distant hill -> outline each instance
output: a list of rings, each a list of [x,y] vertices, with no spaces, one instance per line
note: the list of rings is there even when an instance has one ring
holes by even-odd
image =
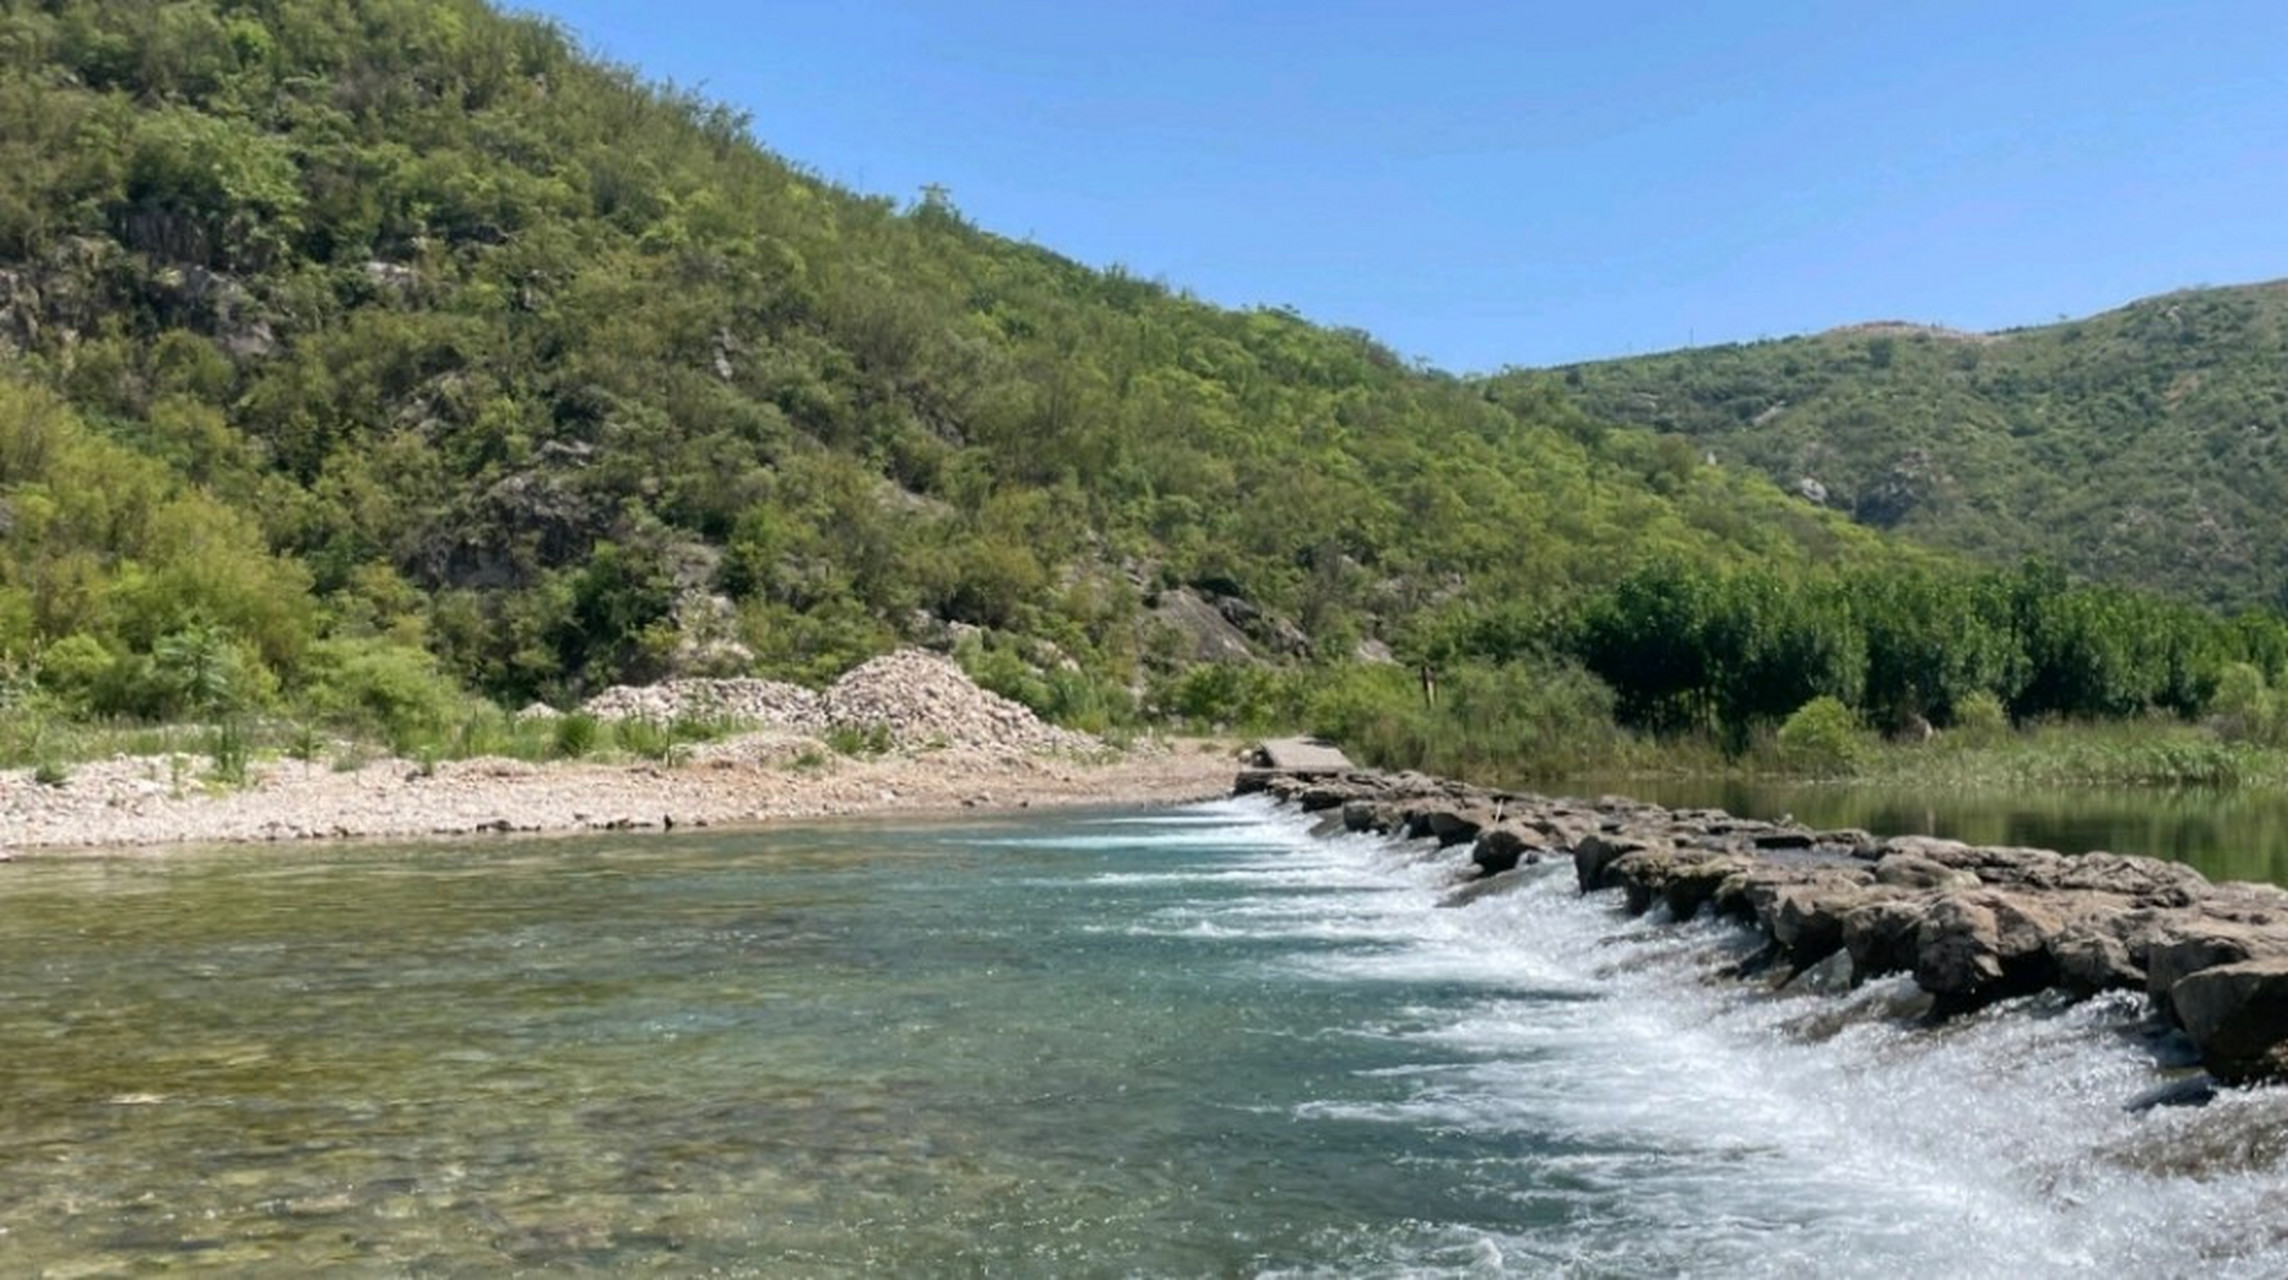
[[[907,202],[835,188],[761,148],[737,112],[585,56],[565,30],[468,0],[62,0],[0,12],[0,532],[0,677],[26,678],[95,711],[153,714],[213,702],[218,688],[295,690],[356,675],[356,700],[394,707],[423,665],[505,700],[555,697],[678,671],[819,677],[906,640],[979,646],[1114,691],[1213,655],[1280,660],[1387,654],[1425,616],[1475,601],[1564,602],[1655,554],[1697,562],[1802,565],[1897,556],[1842,520],[1649,433],[1605,429],[1548,381],[1517,380],[1496,392],[1408,365],[1364,333],[1319,328],[1281,310],[1221,310],[1116,268],[1097,270],[973,226],[943,191]],[[1591,403],[1634,405],[1632,389],[1592,372],[1581,384]],[[1848,493],[1857,475],[1815,459]],[[1689,401],[1664,389],[1658,422]]]
[[[1720,460],[1755,467],[1776,482],[1872,527],[1989,560],[2044,557],[2088,578],[2131,584],[2230,609],[2288,599],[2288,282],[2170,293],[2083,320],[1984,335],[1892,322],[1850,326],[1809,337],[1692,350],[1566,367],[1553,374],[1590,414],[1685,437]],[[1498,377],[1492,385],[1544,379],[1539,374]]]

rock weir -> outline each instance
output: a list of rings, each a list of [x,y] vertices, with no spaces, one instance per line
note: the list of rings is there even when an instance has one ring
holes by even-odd
[[[1468,877],[1453,900],[1467,902],[1522,881],[1517,869],[1561,857],[1571,860],[1582,893],[1614,893],[1631,914],[1659,910],[1681,922],[1709,912],[1757,930],[1766,944],[1740,971],[1829,987],[1854,986],[1885,974],[1910,974],[1937,1019],[1959,1016],[2004,999],[2052,989],[2082,998],[2115,989],[2144,992],[2159,1017],[2189,1037],[2209,1074],[2227,1084],[2288,1081],[2288,889],[2248,883],[2212,883],[2190,867],[2150,857],[1979,846],[1922,836],[1892,837],[1738,818],[1717,810],[1672,810],[1620,798],[1581,801],[1486,789],[1414,773],[1250,770],[1239,775],[1237,793],[1263,793],[1322,817],[1322,830],[1369,832],[1469,848]]]

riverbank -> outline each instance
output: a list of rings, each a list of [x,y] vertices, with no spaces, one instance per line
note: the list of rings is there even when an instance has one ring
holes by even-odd
[[[489,757],[429,764],[389,756],[352,768],[286,759],[253,764],[244,787],[224,788],[201,780],[174,757],[123,758],[77,766],[61,786],[42,785],[31,770],[0,772],[0,855],[163,846],[343,838],[399,838],[715,826],[854,815],[898,816],[1077,805],[1176,802],[1228,792],[1235,766],[1229,751],[1209,741],[1185,741],[1083,755],[951,747],[906,749],[865,756],[836,755],[805,736],[763,731],[703,745],[680,763],[527,762]]]
[[[350,838],[411,838],[720,826],[856,815],[899,816],[1066,805],[1163,803],[1216,796],[1228,790],[1236,763],[1229,746],[1200,739],[1117,748],[1092,736],[1044,724],[1023,706],[978,687],[952,660],[907,649],[867,661],[822,692],[758,680],[688,681],[606,691],[583,708],[583,722],[530,713],[563,748],[582,727],[580,750],[570,758],[538,761],[497,756],[414,760],[338,742],[288,758],[231,761],[182,753],[112,757],[53,770],[0,771],[0,859],[17,852]],[[587,756],[601,723],[624,741],[631,726],[658,750],[620,762]],[[673,728],[695,716],[758,726],[714,740],[677,742]]]
[[[1910,974],[1920,997],[1901,1013],[1943,1020],[2047,989],[2078,999],[2121,989],[2145,994],[2159,1027],[2183,1032],[2212,1076],[2226,1084],[2288,1080],[2288,889],[2240,882],[2212,883],[2191,868],[2154,858],[2101,853],[2079,855],[1742,819],[1716,810],[1672,810],[1615,797],[1586,802],[1479,788],[1416,774],[1258,771],[1242,774],[1239,790],[1266,792],[1307,812],[1324,812],[1324,830],[1373,832],[1427,841],[1454,851],[1457,907],[1544,875],[1548,863],[1569,864],[1582,893],[1617,890],[1627,911],[1684,921],[1706,912],[1738,921],[1760,932],[1765,946],[1736,973],[1786,991],[1834,994],[1891,974]]]

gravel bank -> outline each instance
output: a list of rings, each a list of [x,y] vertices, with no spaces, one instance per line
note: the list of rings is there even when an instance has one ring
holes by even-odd
[[[201,782],[207,761],[128,757],[74,766],[63,786],[41,786],[29,770],[0,772],[0,858],[22,851],[361,837],[416,837],[744,824],[792,818],[1187,800],[1226,794],[1236,771],[1231,753],[1201,744],[1118,753],[1089,736],[1043,724],[1027,708],[978,687],[950,659],[906,650],[863,663],[822,694],[768,681],[693,681],[607,691],[584,708],[602,718],[720,715],[767,722],[767,728],[694,748],[679,764],[530,763],[493,757],[445,763],[431,769],[393,757],[352,769],[286,760],[255,765],[247,787],[223,790]],[[843,757],[826,750],[816,735],[830,729],[875,729],[893,749],[877,757]]]
[[[64,787],[41,786],[27,770],[0,772],[0,856],[35,851],[363,837],[395,838],[730,825],[844,815],[945,813],[1052,805],[1170,802],[1227,794],[1236,768],[1229,753],[1189,744],[1163,751],[1081,758],[957,748],[906,750],[870,758],[826,757],[807,739],[769,731],[711,744],[680,765],[567,762],[538,765],[495,757],[446,762],[427,774],[412,760],[385,758],[352,771],[288,760],[255,765],[249,787],[219,791],[193,779],[177,783],[164,759],[124,758],[76,766]]]

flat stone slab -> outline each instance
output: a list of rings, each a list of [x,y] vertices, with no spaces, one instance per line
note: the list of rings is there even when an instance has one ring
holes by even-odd
[[[1340,749],[1322,740],[1306,738],[1265,739],[1254,750],[1254,762],[1257,767],[1287,773],[1307,774],[1349,772],[1357,768]]]

